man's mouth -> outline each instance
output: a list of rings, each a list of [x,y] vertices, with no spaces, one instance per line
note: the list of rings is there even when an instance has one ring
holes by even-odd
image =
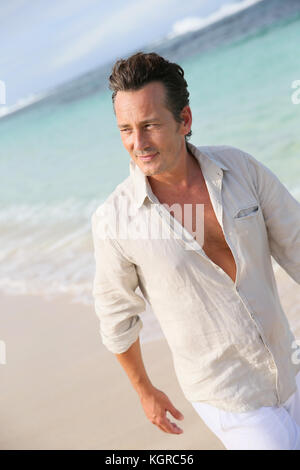
[[[143,161],[149,161],[153,159],[158,153],[157,151],[155,154],[151,154],[144,156],[140,156],[139,158]]]

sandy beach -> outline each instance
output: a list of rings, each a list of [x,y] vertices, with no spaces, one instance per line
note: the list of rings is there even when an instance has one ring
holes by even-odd
[[[184,415],[185,419],[178,423],[184,430],[183,435],[173,435],[162,432],[147,420],[136,393],[132,388],[128,379],[115,357],[102,345],[98,332],[98,320],[92,307],[72,303],[71,297],[63,296],[50,301],[38,296],[8,296],[1,293],[0,340],[5,342],[6,364],[0,364],[0,380],[1,384],[0,405],[1,426],[0,435],[0,449],[168,449],[224,450],[224,446],[205,425],[185,398],[178,384],[172,364],[171,353],[164,339],[142,344],[143,358],[152,383],[165,392],[174,404]],[[295,335],[299,339],[300,288],[280,267],[276,274],[281,301]]]

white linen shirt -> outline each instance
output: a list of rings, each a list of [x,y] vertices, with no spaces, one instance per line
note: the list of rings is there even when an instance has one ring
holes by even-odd
[[[185,397],[191,402],[203,402],[227,411],[242,412],[265,406],[280,406],[296,391],[295,376],[300,369],[300,361],[295,361],[295,339],[281,305],[273,270],[271,255],[299,285],[300,283],[300,204],[270,170],[248,153],[232,146],[195,146],[188,142],[188,147],[199,163],[217,219],[223,231],[225,239],[233,254],[237,269],[235,282],[206,255],[202,247],[159,201],[152,191],[148,179],[137,165],[130,159],[130,174],[93,213],[91,218],[96,266],[93,290],[96,313],[100,320],[100,334],[104,345],[113,353],[124,353],[136,340],[143,325],[140,315],[148,302],[157,318],[171,351],[176,374]],[[135,292],[138,285],[144,297]]]

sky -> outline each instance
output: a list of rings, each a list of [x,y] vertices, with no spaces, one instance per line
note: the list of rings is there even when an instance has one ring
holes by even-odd
[[[86,0],[0,0],[0,85],[5,83],[5,103],[0,101],[0,105],[10,106],[33,99],[33,95],[42,94],[52,88],[99,66],[112,61],[165,37],[170,37],[204,25],[208,17],[212,19],[222,11],[232,8],[241,3],[253,3],[253,0],[192,0],[186,1],[174,0]]]

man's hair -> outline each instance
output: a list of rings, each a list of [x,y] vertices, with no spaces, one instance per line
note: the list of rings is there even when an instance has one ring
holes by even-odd
[[[189,104],[189,93],[187,87],[187,83],[184,77],[184,70],[177,64],[169,61],[154,52],[148,53],[138,52],[126,59],[119,59],[114,65],[109,80],[109,89],[113,91],[112,96],[113,108],[115,102],[115,98],[118,91],[138,90],[147,84],[154,81],[162,82],[166,91],[166,101],[165,106],[173,115],[174,119],[179,123],[183,120],[180,114],[183,108]],[[186,142],[191,137],[192,131],[185,135]]]

